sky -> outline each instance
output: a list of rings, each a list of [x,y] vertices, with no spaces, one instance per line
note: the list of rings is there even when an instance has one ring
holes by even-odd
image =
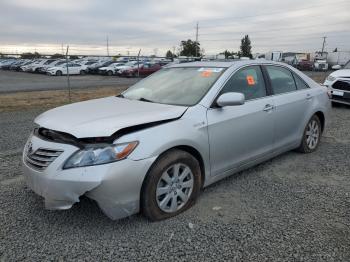
[[[107,37],[109,45],[109,54],[135,55],[141,48],[141,54],[164,56],[167,50],[178,51],[181,40],[191,39],[195,40],[197,21],[199,25],[198,39],[205,54],[216,54],[226,50],[239,51],[240,39],[247,33],[251,39],[253,53],[264,53],[270,51],[283,51],[312,52],[321,49],[324,35],[326,38],[325,51],[332,51],[336,49],[350,52],[350,0],[344,0],[226,0],[131,0],[127,1],[115,0],[0,0],[0,52],[5,53],[39,52],[45,54],[60,53],[69,45],[70,54],[107,55]]]

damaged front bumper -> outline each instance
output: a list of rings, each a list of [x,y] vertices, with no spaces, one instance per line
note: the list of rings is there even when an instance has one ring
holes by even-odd
[[[85,167],[66,169],[62,168],[65,162],[78,148],[72,145],[50,142],[39,138],[33,135],[27,142],[23,155],[23,170],[28,186],[36,193],[45,198],[45,208],[57,210],[68,209],[75,203],[79,201],[79,197],[85,195],[92,199],[94,199],[105,214],[112,219],[117,219],[129,216],[139,212],[140,198],[140,194],[143,181],[146,174],[156,157],[149,158],[136,161],[130,159],[126,159],[108,164]],[[46,157],[42,152],[48,152],[48,155],[55,155],[51,152],[60,152],[49,164],[45,167],[40,166],[40,161],[35,159],[42,159],[41,156]],[[34,155],[38,151],[42,155]],[[29,160],[27,156],[32,156]],[[37,166],[35,161],[39,161]]]

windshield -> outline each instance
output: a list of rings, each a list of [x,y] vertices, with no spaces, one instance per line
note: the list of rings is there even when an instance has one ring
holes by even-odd
[[[344,69],[350,69],[350,61],[349,61],[345,64]]]
[[[216,81],[223,72],[225,68],[184,67],[182,68],[165,68],[155,73],[134,85],[123,93],[123,97],[134,100],[140,100],[153,102],[157,103],[177,105],[190,106],[197,104]]]

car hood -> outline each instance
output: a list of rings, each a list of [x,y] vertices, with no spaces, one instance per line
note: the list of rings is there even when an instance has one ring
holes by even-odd
[[[336,71],[334,71],[333,73],[329,74],[334,77],[350,77],[350,69],[341,69]]]
[[[164,120],[168,120],[180,117],[186,111],[187,107],[160,104],[133,100],[115,97],[105,97],[107,98],[96,99],[67,105],[50,110],[40,115],[35,119],[35,123],[42,127],[57,131],[68,133],[78,138],[95,137],[106,137],[110,136],[114,133],[123,128],[160,121]]]

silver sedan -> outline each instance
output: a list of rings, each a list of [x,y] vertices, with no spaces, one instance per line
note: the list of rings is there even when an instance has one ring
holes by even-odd
[[[46,209],[69,209],[83,195],[95,200],[106,215],[113,219],[121,218],[140,212],[152,220],[161,220],[177,215],[194,204],[202,188],[228,176],[290,150],[296,149],[304,154],[317,150],[326,122],[330,103],[327,90],[296,69],[280,63],[250,60],[230,62],[196,62],[169,66],[142,80],[118,96],[92,100],[68,105],[49,110],[35,119],[37,125],[27,142],[23,154],[24,172],[28,185],[38,194],[44,197]]]

